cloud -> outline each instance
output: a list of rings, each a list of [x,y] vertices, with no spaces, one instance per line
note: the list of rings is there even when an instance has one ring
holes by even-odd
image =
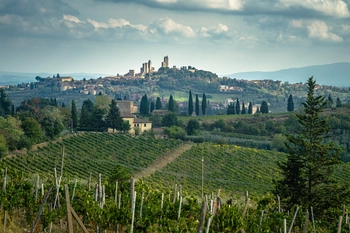
[[[267,0],[263,1],[249,0],[190,0],[192,1],[184,0],[94,0],[97,1],[106,1],[118,3],[132,4],[130,3],[138,4],[154,8],[164,9],[172,11],[193,11],[219,13],[243,15],[279,15],[284,17],[295,18],[301,17],[304,18],[321,18],[325,16],[349,18],[350,14],[348,4],[345,0]]]
[[[203,27],[202,26],[198,33],[199,35],[200,36],[206,38],[213,38],[217,39],[228,38],[229,36],[228,31],[229,33],[229,29],[228,26],[220,23],[216,26],[210,27],[209,28]]]
[[[325,22],[321,21],[312,21],[308,23],[307,27],[309,31],[309,37],[314,38],[316,38],[322,40],[338,42],[340,42],[344,40],[339,36],[329,31],[330,29],[326,24]]]
[[[196,34],[194,30],[189,26],[178,23],[172,19],[167,17],[159,19],[148,27],[148,32],[153,35],[155,34],[162,35],[182,37],[191,38],[196,37]]]

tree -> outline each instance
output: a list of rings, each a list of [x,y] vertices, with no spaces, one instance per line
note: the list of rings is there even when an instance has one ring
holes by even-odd
[[[340,97],[337,97],[336,102],[336,107],[342,107],[342,103],[340,99],[338,98]]]
[[[160,98],[161,97],[157,97],[156,102],[156,103],[155,109],[159,110],[157,109],[162,109],[162,104]]]
[[[92,124],[88,125],[95,129],[95,131],[103,131],[105,129],[106,123],[103,119],[104,114],[106,113],[104,108],[99,108],[98,106],[94,106],[91,116],[91,123]]]
[[[186,134],[185,130],[182,128],[178,126],[173,125],[173,126],[168,127],[164,127],[163,132],[168,135],[169,138],[180,139],[180,140],[184,139],[184,138]]]
[[[178,121],[177,116],[175,113],[171,112],[163,116],[162,121],[162,125],[166,127],[176,126],[178,125]]]
[[[329,92],[328,98],[326,102],[326,107],[329,108],[333,107],[334,102],[332,97],[330,93]]]
[[[268,107],[268,105],[266,101],[262,101],[262,102],[260,110],[261,113],[268,113],[269,112]]]
[[[149,102],[146,94],[142,97],[140,105],[140,114],[144,116],[149,114]]]
[[[196,94],[195,107],[195,111],[197,117],[199,114],[199,101],[198,94]]]
[[[94,105],[92,101],[89,98],[87,101],[86,99],[83,103],[80,116],[80,127],[84,128],[91,127],[92,127],[92,113],[94,109]]]
[[[122,131],[125,133],[129,132],[131,128],[131,126],[128,120],[124,120],[122,124]]]
[[[198,135],[199,133],[200,125],[198,121],[199,120],[194,119],[190,119],[187,124],[186,129],[187,134],[190,135]]]
[[[315,91],[316,81],[311,77],[307,81],[308,92],[306,102],[302,103],[305,112],[296,115],[301,126],[301,130],[293,134],[287,135],[287,141],[286,145],[288,152],[287,160],[279,165],[282,170],[283,178],[276,183],[276,193],[281,196],[288,209],[295,205],[302,205],[307,209],[313,206],[314,214],[320,216],[326,210],[330,208],[335,208],[341,205],[345,198],[340,198],[344,193],[344,189],[338,187],[337,183],[332,178],[333,168],[340,163],[340,151],[330,139],[330,129],[325,119],[321,118],[320,114],[327,105],[325,97],[321,96],[315,97]],[[330,197],[329,193],[337,193],[336,198]]]
[[[188,112],[189,116],[191,116],[193,112],[193,100],[191,91],[189,91],[189,95],[188,106]]]
[[[150,113],[152,113],[155,108],[155,104],[152,100],[150,108]]]
[[[287,111],[290,112],[294,111],[294,103],[292,95],[290,95],[288,99],[287,107]]]
[[[0,135],[0,158],[2,158],[6,156],[8,152],[8,147],[7,149],[6,141],[5,137],[1,134]]]
[[[248,114],[252,114],[253,113],[252,104],[250,100],[248,107]]]
[[[120,114],[119,108],[118,108],[116,100],[113,99],[110,104],[110,109],[107,115],[106,122],[107,127],[112,128],[114,134],[114,130],[122,130],[123,126],[123,119]]]
[[[207,105],[207,101],[205,93],[203,93],[202,102],[201,109],[202,107],[202,114],[205,115],[206,113]]]
[[[235,114],[235,107],[232,101],[228,106],[227,111],[227,115],[230,115]]]
[[[31,143],[34,144],[38,143],[42,141],[43,134],[39,123],[33,118],[25,118],[22,122],[21,126],[25,136],[30,139]]]
[[[76,105],[74,100],[72,100],[71,113],[72,125],[74,127],[70,130],[74,131],[72,130],[76,129],[78,122],[77,110]]]
[[[236,104],[236,111],[235,109],[236,114],[240,114],[241,112],[240,105],[240,103],[237,97]]]
[[[5,92],[3,88],[0,88],[0,116],[5,116],[11,114],[11,107],[12,103],[10,99],[6,93]]]
[[[246,110],[245,105],[243,100],[242,103],[242,109],[241,114],[246,114]]]
[[[104,109],[105,112],[108,112],[109,110],[109,105],[111,102],[111,98],[109,96],[105,95],[103,95],[100,91],[99,95],[96,96],[95,103],[96,106],[101,109]]]
[[[175,105],[174,100],[172,95],[170,95],[168,106],[168,110],[171,112],[175,112]]]

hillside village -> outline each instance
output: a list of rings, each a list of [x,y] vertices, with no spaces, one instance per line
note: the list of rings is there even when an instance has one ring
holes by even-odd
[[[293,95],[297,104],[301,102],[305,92],[305,87],[303,83],[292,84],[276,80],[243,80],[231,79],[227,77],[220,78],[215,74],[209,71],[199,70],[192,66],[183,66],[179,68],[175,65],[170,68],[169,57],[165,56],[162,61],[158,70],[152,65],[152,60],[142,63],[140,69],[140,73],[131,68],[128,73],[90,79],[75,80],[73,76],[62,76],[59,74],[44,78],[39,76],[35,77],[36,82],[24,83],[16,85],[8,85],[1,87],[7,90],[14,104],[18,106],[24,98],[29,98],[33,96],[48,97],[56,97],[59,103],[69,104],[71,96],[78,99],[77,103],[78,107],[82,105],[82,100],[88,98],[94,99],[94,96],[100,94],[109,96],[115,99],[132,101],[135,105],[139,105],[143,95],[146,94],[151,102],[155,101],[156,97],[161,97],[162,105],[165,107],[169,100],[169,95],[163,94],[165,90],[183,92],[181,100],[174,97],[179,107],[179,114],[186,111],[188,107],[188,90],[201,95],[204,93],[208,94],[208,104],[209,114],[213,114],[224,113],[230,103],[235,103],[238,99],[243,101],[248,108],[248,102],[253,101],[253,112],[255,112],[263,100],[267,101],[272,111],[277,112],[285,108],[285,102],[289,95]],[[336,95],[344,102],[349,102],[350,98],[346,95],[350,89],[327,86],[323,86],[317,85],[317,90],[320,94],[327,95],[329,94]],[[211,97],[222,93],[221,98],[210,99]]]

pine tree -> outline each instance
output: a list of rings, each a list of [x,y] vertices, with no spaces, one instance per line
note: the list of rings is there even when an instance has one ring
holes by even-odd
[[[235,110],[236,114],[240,114],[241,112],[240,103],[237,97],[236,104],[236,109]]]
[[[268,105],[266,101],[262,101],[262,102],[260,110],[261,113],[268,113],[269,112],[268,107]]]
[[[288,153],[287,161],[280,164],[279,165],[282,170],[283,179],[276,183],[276,194],[280,195],[287,207],[290,208],[294,205],[302,205],[306,209],[313,207],[314,214],[320,216],[326,209],[339,207],[343,201],[342,196],[344,193],[343,188],[338,189],[338,186],[332,178],[333,168],[340,163],[340,151],[330,139],[330,128],[327,124],[326,120],[320,117],[320,114],[326,106],[327,102],[323,96],[314,96],[315,82],[311,76],[307,81],[308,91],[306,102],[302,103],[305,111],[301,114],[297,114],[298,120],[302,127],[300,131],[287,136],[288,143],[286,143]],[[336,197],[330,197],[330,193],[337,193]]]
[[[195,106],[195,110],[196,116],[199,116],[200,109],[199,106],[199,101],[198,94],[196,94]]]
[[[112,128],[114,134],[114,130],[122,130],[123,128],[123,118],[121,117],[119,109],[117,105],[117,102],[113,99],[110,104],[110,108],[108,114],[107,113],[106,123],[107,127]]]
[[[252,114],[253,112],[252,106],[252,102],[250,100],[248,108],[248,114]]]
[[[156,102],[156,103],[155,109],[159,110],[157,109],[162,109],[162,104],[160,98],[161,97],[157,97]]]
[[[201,105],[202,110],[202,114],[205,115],[206,113],[207,105],[207,101],[205,93],[203,93],[202,102],[202,107]]]
[[[193,102],[192,95],[191,91],[189,91],[189,95],[188,106],[188,112],[189,116],[191,116],[193,112]]]
[[[242,103],[242,109],[241,114],[246,114],[246,110],[245,105],[243,100]]]
[[[294,103],[292,95],[290,95],[288,99],[287,110],[289,112],[295,111],[294,110]]]
[[[172,95],[170,95],[168,106],[168,110],[171,112],[175,112],[175,105],[174,100]]]
[[[74,100],[72,100],[71,113],[72,124],[73,128],[71,129],[73,132],[74,128],[75,130],[78,124],[78,118],[76,105]]]

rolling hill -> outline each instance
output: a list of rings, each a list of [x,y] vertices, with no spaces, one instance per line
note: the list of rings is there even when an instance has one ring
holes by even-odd
[[[227,75],[228,77],[232,78],[248,80],[261,80],[265,79],[278,80],[285,82],[294,83],[305,82],[307,78],[312,76],[316,79],[318,84],[323,85],[335,86],[344,87],[350,87],[350,62],[343,62],[341,63],[337,63],[331,64],[310,66],[298,68],[293,68],[280,70],[276,71],[266,72],[244,72]]]

